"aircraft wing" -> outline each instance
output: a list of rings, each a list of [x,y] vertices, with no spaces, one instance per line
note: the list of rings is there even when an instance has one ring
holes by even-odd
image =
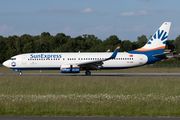
[[[85,62],[77,64],[78,66],[90,68],[95,69],[100,69],[101,65],[102,67],[103,61],[111,60],[109,59],[114,59],[116,56],[118,52],[120,47],[118,46],[110,57],[108,58],[103,59],[99,60]]]

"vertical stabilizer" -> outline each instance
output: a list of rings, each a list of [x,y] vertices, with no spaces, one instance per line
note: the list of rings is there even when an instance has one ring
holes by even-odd
[[[155,52],[151,52],[153,54],[153,53],[158,54],[163,53],[165,48],[166,42],[168,37],[171,24],[171,22],[164,22],[161,26],[155,33],[149,41],[141,48],[128,52],[131,53],[146,53],[146,52],[150,53],[150,52],[150,51],[154,51]]]

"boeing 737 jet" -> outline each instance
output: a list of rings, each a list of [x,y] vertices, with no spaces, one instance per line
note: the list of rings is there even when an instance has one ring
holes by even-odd
[[[61,73],[78,73],[82,70],[84,70],[86,75],[91,75],[90,69],[91,70],[112,69],[119,69],[130,68],[154,63],[165,58],[166,53],[164,53],[164,51],[169,32],[171,24],[171,22],[164,22],[162,25],[142,48],[137,49],[127,52],[118,52],[119,48],[119,47],[116,48],[114,52],[88,52],[66,53],[32,53],[22,54],[14,56],[10,59],[4,62],[3,65],[9,68],[13,69],[13,71],[18,71],[21,76],[21,71],[24,70],[60,70]]]

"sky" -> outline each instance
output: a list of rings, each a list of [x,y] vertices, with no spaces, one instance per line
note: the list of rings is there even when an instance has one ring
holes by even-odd
[[[86,34],[95,35],[98,39],[104,40],[112,35],[116,35],[120,40],[124,40],[137,41],[137,37],[145,34],[147,38],[154,34],[157,29],[165,22],[171,22],[171,27],[168,39],[176,39],[180,34],[180,0],[0,0],[0,36],[6,37],[15,35],[20,36],[24,34],[34,35],[41,35],[42,32],[48,32],[54,36],[58,33],[63,33],[72,37],[73,38],[77,37],[80,35]]]

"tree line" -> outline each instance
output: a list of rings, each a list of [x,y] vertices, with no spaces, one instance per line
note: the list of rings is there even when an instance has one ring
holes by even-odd
[[[116,35],[112,35],[107,38],[104,40],[99,39],[93,35],[89,35],[85,34],[84,35],[73,38],[63,33],[58,33],[54,36],[50,35],[50,33],[48,32],[44,32],[40,35],[34,36],[26,34],[25,34],[21,36],[15,36],[17,35],[6,37],[0,36],[0,63],[1,63],[13,56],[19,54],[27,53],[46,52],[79,52],[77,51],[86,52],[106,52],[109,48],[112,52],[117,46],[121,46],[119,51],[122,52],[126,51],[130,51],[141,47],[145,45],[147,41],[148,40],[146,36],[144,35],[137,37],[137,41],[132,42],[129,40],[120,40]],[[166,50],[167,49],[176,50],[179,54],[180,50],[180,36],[179,36],[174,40],[167,40]]]

